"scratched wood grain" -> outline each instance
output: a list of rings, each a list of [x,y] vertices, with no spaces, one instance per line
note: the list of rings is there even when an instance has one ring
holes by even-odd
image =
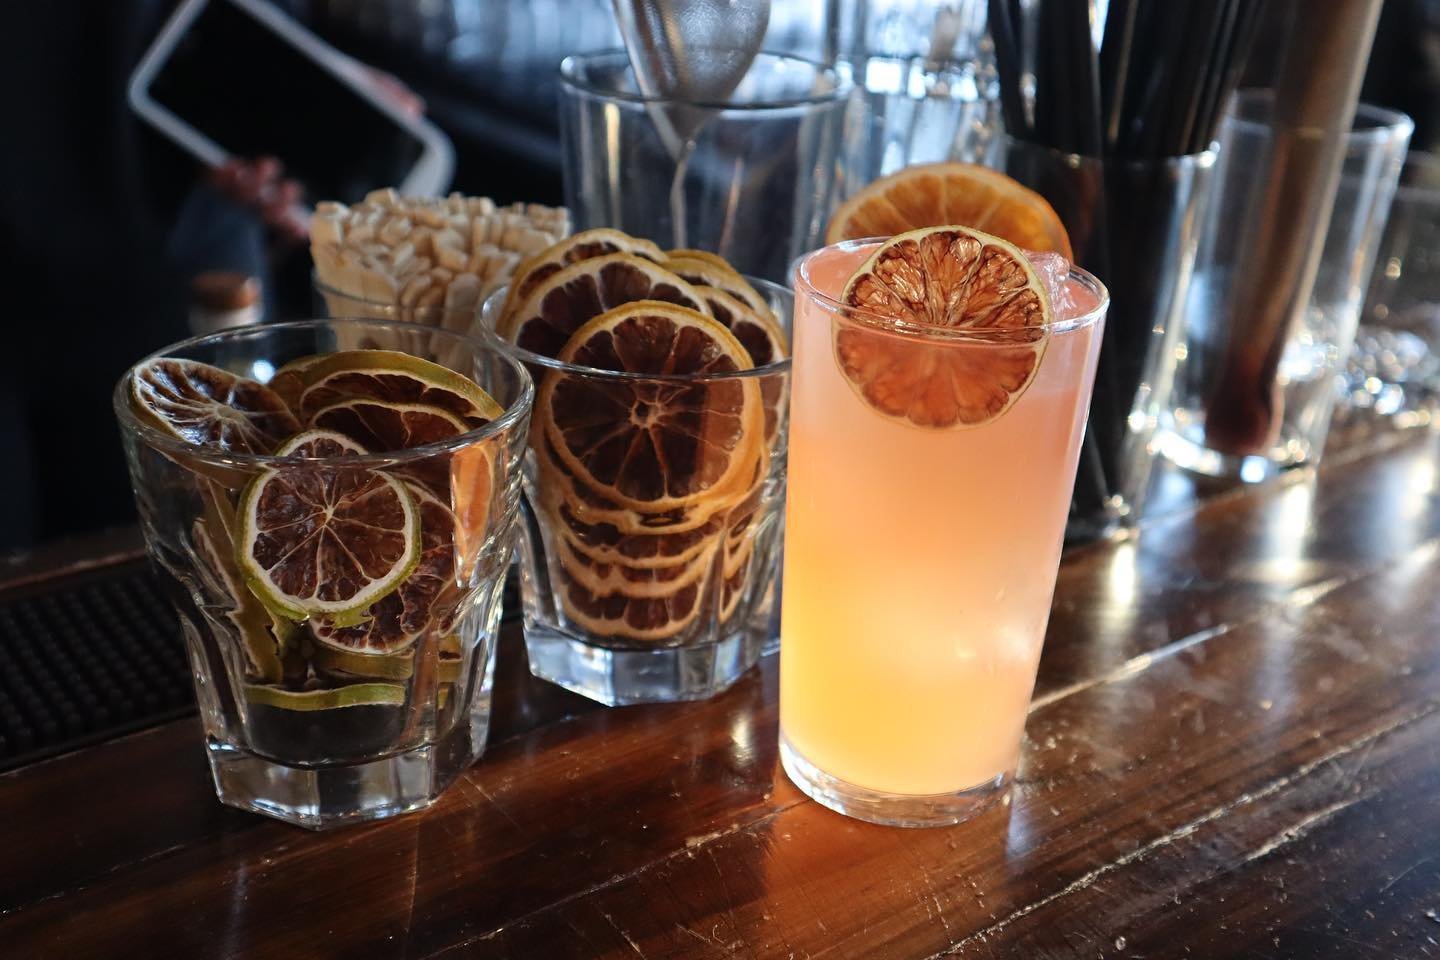
[[[791,786],[776,765],[774,662],[710,703],[601,711],[527,678],[513,636],[502,646],[502,703],[492,752],[427,814],[320,836],[223,809],[212,800],[193,722],[182,722],[0,777],[0,955],[24,957],[940,957],[1440,957],[1440,650],[1440,508],[1436,437],[1425,433],[1382,437],[1333,458],[1319,474],[1196,499],[1181,495],[1135,539],[1072,550],[1065,557],[1013,802],[954,829],[904,832],[852,822],[815,806]]]

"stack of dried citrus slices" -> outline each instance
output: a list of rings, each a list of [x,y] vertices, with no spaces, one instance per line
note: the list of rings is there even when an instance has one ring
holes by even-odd
[[[568,369],[532,367],[539,384],[531,437],[537,495],[532,500],[546,537],[554,585],[568,623],[593,637],[637,646],[682,644],[696,622],[730,621],[747,591],[754,531],[785,402],[783,372],[746,374],[788,357],[787,337],[766,299],[721,257],[702,251],[662,249],[612,229],[577,233],[519,266],[496,325],[500,334],[527,351],[561,361]]]
[[[353,350],[301,358],[285,365],[267,385],[197,361],[162,357],[142,365],[132,379],[131,404],[142,421],[178,439],[215,452],[280,456],[256,476],[238,478],[236,470],[175,458],[201,475],[205,513],[193,524],[194,557],[210,586],[229,599],[226,615],[241,636],[248,700],[285,709],[304,710],[405,702],[405,682],[414,674],[417,639],[437,637],[438,683],[454,682],[459,655],[442,652],[464,595],[456,572],[469,567],[484,536],[490,501],[492,461],[483,443],[383,467],[345,461],[346,456],[392,453],[456,437],[500,417],[503,411],[479,385],[452,370],[407,354],[380,350]]]

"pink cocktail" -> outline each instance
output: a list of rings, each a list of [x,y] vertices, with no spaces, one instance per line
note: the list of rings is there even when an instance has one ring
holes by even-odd
[[[861,240],[815,251],[797,265],[781,645],[781,749],[786,771],[809,795],[844,813],[880,822],[918,825],[956,822],[1000,794],[1014,769],[1050,608],[1108,298],[1103,285],[1081,270],[1068,272],[1051,321],[1034,344],[1017,345],[1012,335],[944,329],[902,331],[838,303],[847,280],[877,247]],[[911,376],[937,362],[972,372],[977,382],[1002,376],[1021,348],[1039,354],[1033,378],[1012,393],[1005,409],[991,418],[924,426],[877,406],[840,356],[857,341],[876,356],[862,365],[862,377],[884,378],[887,362]]]

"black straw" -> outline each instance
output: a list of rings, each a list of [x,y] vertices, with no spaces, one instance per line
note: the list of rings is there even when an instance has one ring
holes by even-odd
[[[1095,0],[1036,0],[1023,6],[1015,0],[987,0],[1005,122],[1011,135],[1068,153],[1137,158],[1175,157],[1204,151],[1212,141],[1225,103],[1235,86],[1267,0],[1109,0],[1099,48],[1095,45],[1090,20]]]

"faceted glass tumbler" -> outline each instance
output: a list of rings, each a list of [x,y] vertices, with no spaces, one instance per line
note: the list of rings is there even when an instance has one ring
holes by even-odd
[[[758,368],[708,376],[647,376],[579,367],[513,347],[537,383],[537,412],[524,471],[524,531],[520,545],[525,634],[531,671],[535,675],[609,705],[702,699],[723,690],[753,666],[777,634],[778,588],[775,584],[782,536],[790,362],[787,358]],[[709,474],[707,492],[684,503],[626,502],[607,477],[592,472],[575,437],[643,430],[667,409],[693,413],[696,432],[718,431],[731,412],[747,404],[761,415],[746,422],[729,454],[715,458],[705,454],[668,465],[671,476]],[[787,289],[749,277],[788,334],[793,299]],[[502,289],[487,302],[482,319],[490,325],[498,318],[505,297]]]
[[[131,395],[138,364],[117,384],[114,399],[148,551],[176,605],[192,670],[217,797],[226,804],[315,829],[391,816],[427,806],[481,754],[486,740],[502,586],[516,539],[521,466],[534,392],[528,373],[485,338],[381,320],[327,320],[238,328],[168,346],[154,356],[196,360],[263,383],[291,359],[355,347],[402,351],[445,366],[479,383],[505,411],[490,423],[456,437],[398,452],[299,459],[236,453],[187,444],[137,415]],[[293,489],[403,487],[418,516],[419,554],[416,567],[393,593],[369,606],[358,623],[291,620],[266,606],[241,573],[236,543],[243,542],[242,496],[261,480]]]

